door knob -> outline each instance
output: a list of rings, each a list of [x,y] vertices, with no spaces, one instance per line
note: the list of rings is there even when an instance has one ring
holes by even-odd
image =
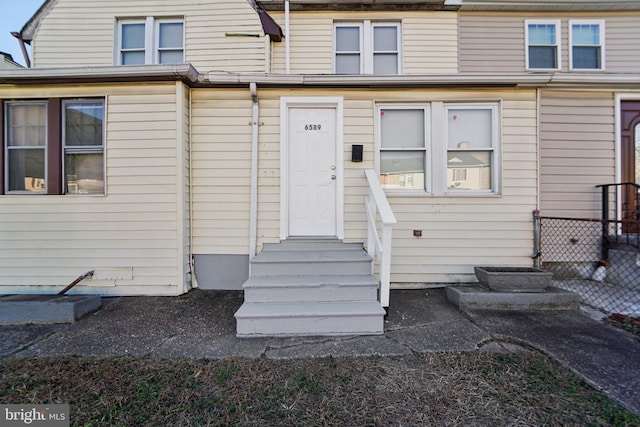
[[[331,166],[331,170],[336,170],[336,166],[334,165],[335,166]]]
[[[336,175],[332,175],[331,178],[332,180],[336,180]]]

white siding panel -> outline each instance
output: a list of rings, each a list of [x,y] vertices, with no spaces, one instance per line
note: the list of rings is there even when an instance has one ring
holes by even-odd
[[[614,128],[614,97],[612,93],[603,93],[557,92],[545,90],[541,92],[541,139],[541,210],[543,215],[582,218],[600,218],[600,192],[594,186],[601,184],[613,183],[615,179]]]
[[[87,85],[82,87],[52,88],[33,87],[21,90],[0,88],[0,98],[11,96],[19,98],[45,93],[49,96],[66,97],[106,97],[106,168],[107,196],[1,196],[0,201],[0,232],[3,238],[0,244],[0,293],[23,292],[52,292],[61,289],[81,274],[94,269],[129,271],[118,280],[87,279],[77,285],[73,292],[128,295],[145,294],[174,295],[184,291],[186,268],[180,260],[182,227],[178,220],[180,208],[177,197],[177,112],[176,86],[172,83],[143,86],[125,85],[112,88]],[[162,127],[159,133],[144,130]]]

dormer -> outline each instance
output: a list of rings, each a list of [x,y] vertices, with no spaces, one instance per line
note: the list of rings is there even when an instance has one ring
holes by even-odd
[[[121,2],[107,0],[99,2],[80,2],[69,0],[47,0],[19,32],[14,33],[21,43],[31,45],[30,66],[41,68],[168,64],[190,63],[201,71],[240,72],[265,72],[267,67],[269,42],[282,40],[282,32],[273,19],[254,0],[240,0],[206,1],[192,0],[169,2],[160,2],[152,0],[137,0],[123,8]]]

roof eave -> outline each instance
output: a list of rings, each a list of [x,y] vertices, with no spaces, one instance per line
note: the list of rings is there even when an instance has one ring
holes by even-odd
[[[179,80],[189,85],[195,84],[198,80],[198,71],[190,64],[178,64],[176,65],[117,66],[102,67],[62,68],[35,68],[16,70],[0,71],[0,84],[26,85],[43,84],[103,83],[130,82],[174,81]]]

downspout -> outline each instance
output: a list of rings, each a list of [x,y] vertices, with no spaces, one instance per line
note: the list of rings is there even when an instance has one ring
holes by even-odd
[[[259,120],[259,108],[257,90],[257,86],[255,82],[250,82],[250,90],[252,101],[252,115],[251,124],[252,128],[251,143],[250,193],[249,240],[249,261],[256,255],[257,241],[257,214],[258,208],[257,204],[258,192],[258,142]]]
[[[191,275],[191,288],[199,288],[195,270],[194,237],[194,224],[193,215],[194,211],[193,182],[193,171],[192,130],[193,124],[192,113],[192,92],[191,88],[188,88],[189,112],[189,128],[188,143],[187,143],[189,154],[189,171],[188,180],[189,202],[189,252]]]
[[[285,73],[290,75],[290,37],[289,39],[290,31],[290,21],[289,4],[289,0],[285,0]]]
[[[31,68],[31,62],[28,53],[26,49],[25,42],[22,38],[20,33],[18,32],[11,32],[11,35],[17,38],[25,61],[25,64],[27,68]]]

